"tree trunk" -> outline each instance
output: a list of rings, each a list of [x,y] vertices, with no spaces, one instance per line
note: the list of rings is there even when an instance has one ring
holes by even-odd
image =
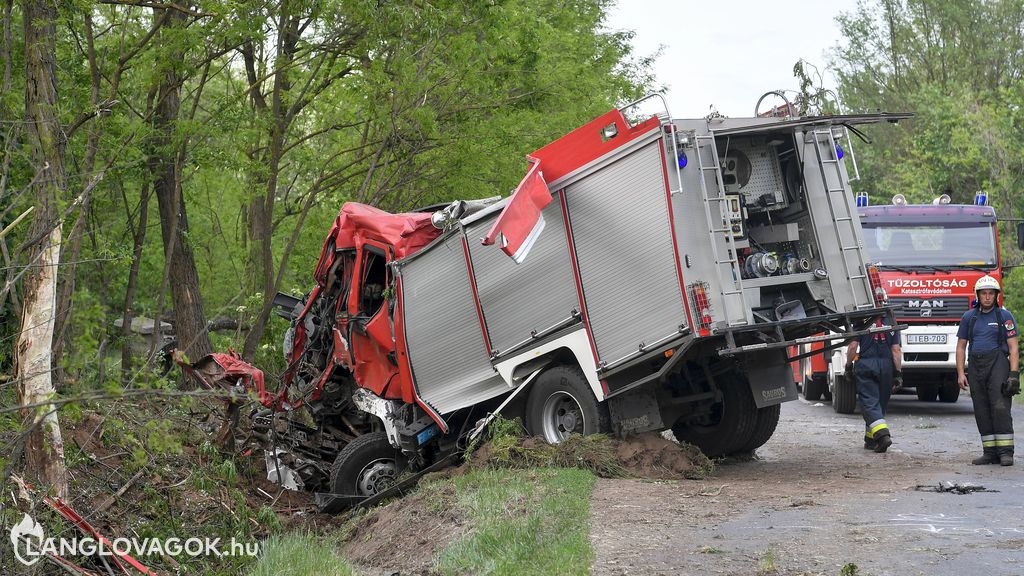
[[[133,237],[133,256],[128,278],[124,301],[121,332],[122,340],[122,382],[127,385],[131,378],[132,362],[131,340],[132,336],[131,326],[134,316],[134,300],[137,287],[141,256],[145,242],[150,191],[149,183],[144,183],[139,206],[139,221]]]
[[[281,2],[278,7],[277,38],[274,65],[273,85],[269,107],[264,102],[254,101],[258,114],[269,116],[268,149],[263,156],[266,167],[266,178],[257,175],[256,181],[265,182],[265,194],[253,200],[250,211],[250,264],[253,271],[253,286],[264,294],[261,309],[246,337],[243,347],[243,357],[251,361],[262,338],[276,291],[272,245],[274,230],[273,222],[274,206],[278,191],[278,184],[287,130],[294,117],[284,101],[292,87],[290,67],[294,59],[299,36],[300,18],[291,14],[291,2]]]
[[[62,260],[64,264],[63,273],[63,284],[59,286],[53,350],[53,363],[58,382],[64,381],[62,361],[72,309],[72,298],[75,290],[77,265],[81,252],[86,221],[90,212],[92,195],[90,191],[84,198],[79,211],[79,215],[71,229],[68,247],[63,250]],[[91,81],[90,106],[95,109],[99,106],[100,75],[95,50],[91,13],[87,12],[84,18],[84,28]],[[93,178],[93,172],[100,138],[99,119],[94,119],[89,122],[85,156],[81,171],[86,177],[83,181]],[[98,384],[102,385],[102,378]]]
[[[25,101],[27,132],[35,175],[32,186],[35,197],[35,211],[29,237],[28,264],[33,266],[24,277],[23,317],[15,353],[17,360],[19,401],[23,406],[46,402],[54,396],[51,357],[56,300],[56,282],[61,240],[61,228],[57,216],[57,199],[66,188],[64,165],[65,146],[57,112],[55,28],[57,12],[54,4],[45,0],[25,0],[23,8],[26,81]],[[22,409],[22,420],[31,430],[26,443],[27,472],[52,488],[59,497],[66,498],[68,491],[62,438],[55,407],[49,403]]]
[[[188,227],[186,208],[181,186],[181,168],[184,158],[175,142],[175,132],[179,116],[181,80],[176,69],[185,57],[184,48],[169,48],[166,53],[165,68],[159,76],[159,96],[154,121],[155,135],[149,163],[154,179],[154,191],[157,198],[161,222],[161,228],[170,281],[170,287],[178,348],[195,360],[213,351],[206,329],[204,309],[199,287],[199,280],[191,247],[187,239]],[[186,15],[172,9],[160,37],[166,30],[182,26]],[[153,9],[158,14],[163,9]]]

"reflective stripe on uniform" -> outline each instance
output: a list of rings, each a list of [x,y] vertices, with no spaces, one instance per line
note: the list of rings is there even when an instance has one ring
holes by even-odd
[[[994,437],[994,446],[1003,447],[1012,447],[1014,444],[1013,438],[1013,434],[995,434]]]
[[[992,447],[996,446],[996,435],[985,435],[981,436],[983,447]],[[1012,434],[1011,437],[1012,439]]]
[[[866,434],[867,438],[873,438],[879,431],[883,429],[887,429],[888,427],[884,419],[880,419],[868,425],[868,430]]]

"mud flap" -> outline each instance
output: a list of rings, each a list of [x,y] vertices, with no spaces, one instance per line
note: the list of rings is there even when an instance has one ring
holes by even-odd
[[[756,406],[758,409],[798,399],[798,391],[794,380],[791,366],[785,362],[785,355],[774,350],[749,354],[745,359],[745,370]]]
[[[609,399],[607,403],[614,433],[619,437],[624,437],[629,434],[636,434],[652,430],[665,429],[658,402],[652,389],[648,386]]]

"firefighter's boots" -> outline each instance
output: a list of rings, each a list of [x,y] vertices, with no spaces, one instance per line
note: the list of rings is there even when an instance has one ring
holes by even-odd
[[[892,444],[891,435],[887,427],[875,432],[873,450],[877,453],[884,453]]]

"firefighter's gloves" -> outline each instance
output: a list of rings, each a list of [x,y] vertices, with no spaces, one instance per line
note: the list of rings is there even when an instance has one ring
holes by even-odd
[[[1003,394],[1006,396],[1013,396],[1020,393],[1020,388],[1019,371],[1011,371],[1006,382],[1003,385]]]
[[[902,388],[904,383],[903,379],[903,375],[901,370],[896,370],[895,375],[893,381],[893,390],[896,390]]]

